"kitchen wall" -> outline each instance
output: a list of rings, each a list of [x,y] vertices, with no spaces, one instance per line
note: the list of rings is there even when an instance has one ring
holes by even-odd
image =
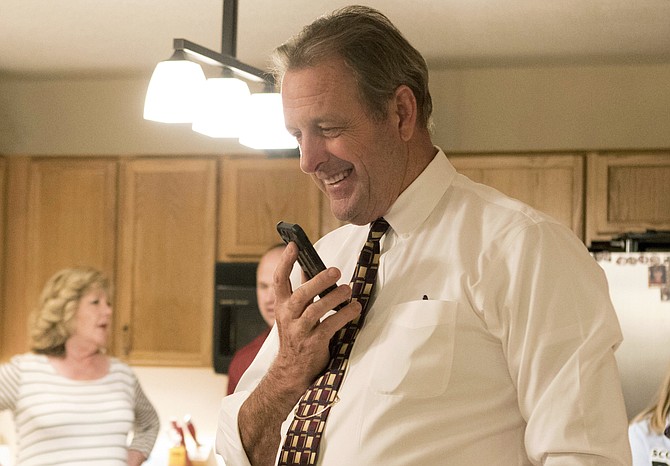
[[[448,151],[534,151],[541,150],[669,148],[670,142],[670,64],[495,68],[436,70],[431,71],[431,88],[434,98],[435,142]],[[170,125],[146,121],[141,116],[149,75],[126,77],[77,79],[0,76],[0,154],[89,155],[146,154],[209,154],[253,152],[233,140],[215,140],[191,131],[190,125]]]
[[[435,120],[438,127],[435,140],[449,151],[486,151],[666,148],[670,146],[670,63],[661,65],[540,67],[456,70],[431,73],[431,90],[436,105]]]
[[[136,374],[147,396],[154,405],[159,414],[161,422],[161,430],[150,459],[144,466],[164,466],[168,464],[168,450],[170,445],[166,432],[171,420],[175,419],[180,421],[190,413],[200,441],[207,445],[213,446],[216,433],[218,413],[221,400],[227,391],[227,376],[214,373],[211,368],[176,368],[154,367],[133,367]]]

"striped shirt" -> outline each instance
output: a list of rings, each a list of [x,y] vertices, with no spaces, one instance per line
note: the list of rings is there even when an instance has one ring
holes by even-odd
[[[127,465],[127,449],[138,450],[148,456],[152,449],[159,430],[159,421],[156,411],[144,394],[136,377],[129,366],[115,358],[110,358],[110,366],[108,374],[96,380],[73,380],[59,374],[44,355],[28,353],[13,357],[9,363],[0,365],[0,410],[8,409],[12,411],[17,433],[17,466],[59,465],[116,466]],[[132,442],[128,446],[128,434],[133,431]]]

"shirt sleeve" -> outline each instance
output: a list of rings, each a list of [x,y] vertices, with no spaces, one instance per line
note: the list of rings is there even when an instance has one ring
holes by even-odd
[[[226,466],[251,466],[247,457],[239,434],[238,423],[239,409],[263,377],[269,368],[276,355],[278,346],[278,336],[276,326],[274,326],[254,360],[241,377],[234,394],[224,397],[220,408],[216,438],[216,452],[223,457]]]
[[[0,365],[0,410],[8,409],[13,410],[17,399],[20,379],[20,371],[17,358],[15,357],[8,363]]]
[[[155,409],[144,393],[140,384],[136,378],[135,383],[135,422],[133,438],[129,449],[139,451],[148,458],[153,448],[159,431],[160,425],[159,419]]]
[[[507,358],[509,372],[517,388],[519,408],[527,423],[525,439],[527,453],[533,464],[549,466],[612,465],[630,465],[630,452],[626,431],[628,423],[614,351],[623,339],[617,318],[611,303],[604,274],[579,240],[565,227],[546,221],[541,221],[509,235],[497,251],[492,251],[490,267],[484,285],[486,296],[485,311],[492,329],[500,338]]]

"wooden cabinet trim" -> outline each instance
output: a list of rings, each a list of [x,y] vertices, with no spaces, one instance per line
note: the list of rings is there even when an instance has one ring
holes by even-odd
[[[495,177],[497,171],[502,170],[512,171],[516,174],[521,174],[527,170],[532,174],[531,179],[536,178],[535,183],[539,183],[543,172],[557,169],[567,172],[565,176],[570,184],[563,187],[570,199],[551,198],[547,197],[538,199],[548,206],[534,205],[533,199],[524,198],[523,193],[507,192],[505,193],[556,217],[560,221],[573,230],[578,237],[584,238],[584,155],[579,153],[549,154],[538,153],[532,155],[490,154],[448,155],[449,159],[458,171],[475,180],[499,189],[504,192],[505,188],[497,185]],[[513,191],[518,191],[524,186],[513,179],[505,177],[503,179],[499,177],[497,181],[501,181]],[[563,201],[568,202],[569,208],[566,212]],[[510,182],[515,182],[515,186],[508,186]],[[532,189],[533,193],[538,189]]]
[[[299,170],[299,159],[269,159],[223,158],[220,165],[220,209],[218,227],[218,246],[217,261],[253,261],[258,259],[268,247],[281,241],[275,229],[276,223],[280,220],[300,223],[310,238],[314,241],[320,237],[321,213],[321,193],[309,177]]]
[[[662,216],[664,206],[670,206],[670,186],[667,175],[670,171],[670,151],[660,151],[656,152],[594,152],[587,155],[587,202],[588,208],[586,217],[587,233],[587,241],[600,240],[607,240],[620,233],[631,231],[643,232],[648,229],[666,230],[670,229],[670,207],[667,208],[667,216]],[[633,185],[616,186],[611,185],[617,174],[633,177],[636,171],[643,171],[649,176],[647,190],[657,192],[640,199]],[[629,208],[638,212],[641,218],[628,221],[609,214],[616,212],[615,207],[620,211],[626,208],[622,203],[626,203]],[[645,207],[654,212],[661,212],[661,217],[654,219],[644,212]],[[616,206],[610,204],[618,200]]]

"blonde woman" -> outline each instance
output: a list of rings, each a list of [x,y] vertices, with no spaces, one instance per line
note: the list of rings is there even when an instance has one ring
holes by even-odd
[[[661,466],[670,465],[670,438],[663,434],[668,424],[668,417],[670,413],[670,369],[660,386],[653,402],[633,419],[629,427],[629,439],[632,451],[633,461],[633,466]]]
[[[17,466],[28,466],[40,464],[63,464],[137,466],[145,461],[152,449],[159,429],[159,418],[129,366],[106,354],[112,319],[109,282],[101,272],[91,268],[74,268],[58,271],[46,284],[36,309],[31,316],[30,340],[32,352],[13,357],[9,363],[0,365],[0,410],[12,410],[17,433]],[[127,438],[130,432],[134,434],[129,446]]]

